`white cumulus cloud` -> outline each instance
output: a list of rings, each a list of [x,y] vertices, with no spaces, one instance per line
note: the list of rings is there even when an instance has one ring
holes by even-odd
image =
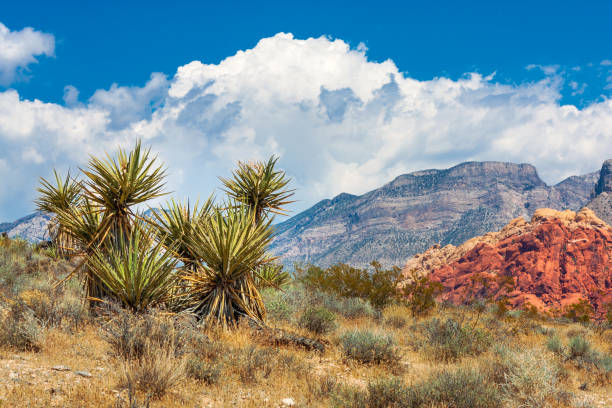
[[[169,171],[168,187],[180,198],[206,197],[219,183],[216,176],[228,175],[237,160],[262,159],[272,154],[280,155],[280,164],[293,178],[299,202],[293,208],[301,211],[321,199],[345,192],[360,194],[379,186],[405,172],[428,168],[443,168],[468,160],[495,160],[533,163],[547,182],[554,183],[570,175],[598,170],[603,160],[612,157],[612,101],[605,99],[581,108],[561,104],[559,69],[536,67],[548,73],[543,80],[515,85],[497,83],[493,77],[470,72],[457,80],[442,77],[425,80],[414,79],[401,72],[392,60],[377,63],[368,59],[366,46],[351,48],[345,41],[324,37],[301,40],[284,33],[260,40],[254,48],[236,53],[217,64],[195,61],[178,68],[173,78],[154,73],[143,86],[116,86],[96,92],[87,102],[65,106],[21,99],[15,91],[0,92],[0,160],[5,162],[0,175],[9,185],[0,192],[0,219],[27,212],[39,175],[48,176],[52,166],[65,167],[84,163],[88,153],[98,153],[131,144],[140,137],[165,161]],[[44,161],[26,163],[14,152],[22,152],[25,145],[42,155]],[[75,90],[69,89],[66,94],[69,101],[77,101]]]
[[[12,31],[0,22],[0,85],[9,85],[15,78],[16,74],[25,69],[31,64],[37,62],[36,57],[41,55],[50,56],[54,55],[55,40],[53,35],[37,31],[30,27],[24,28],[18,31]]]

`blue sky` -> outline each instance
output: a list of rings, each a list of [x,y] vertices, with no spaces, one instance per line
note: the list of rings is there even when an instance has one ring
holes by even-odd
[[[281,32],[292,32],[298,39],[326,35],[341,39],[356,47],[361,41],[367,46],[369,59],[381,61],[391,58],[400,70],[419,80],[440,76],[457,78],[468,72],[497,73],[497,80],[514,83],[537,79],[541,72],[525,70],[529,64],[556,65],[572,74],[572,79],[588,85],[584,94],[572,96],[569,84],[564,90],[564,103],[583,104],[610,92],[602,91],[606,74],[596,66],[603,60],[612,58],[612,1],[514,1],[502,2],[480,1],[465,2],[449,1],[345,2],[313,1],[308,4],[283,1],[237,1],[227,2],[181,1],[179,6],[169,6],[168,2],[151,1],[57,2],[25,0],[3,4],[1,21],[13,30],[29,26],[54,34],[56,41],[56,58],[43,59],[32,70],[32,79],[13,85],[25,97],[61,103],[64,85],[75,85],[86,99],[98,88],[107,88],[113,83],[124,85],[141,85],[152,72],[174,73],[177,67],[195,60],[216,63],[239,50],[251,48],[262,38]],[[582,67],[581,73],[571,72],[571,67]]]
[[[288,2],[184,2],[170,8],[167,2],[22,2],[3,4],[0,19],[6,37],[0,36],[0,128],[0,175],[5,185],[0,194],[0,222],[31,212],[33,193],[39,176],[48,176],[54,166],[64,170],[82,164],[88,154],[97,154],[143,138],[167,164],[171,174],[168,186],[180,197],[206,196],[217,186],[216,175],[226,175],[235,161],[278,154],[299,191],[296,211],[341,192],[362,193],[404,172],[430,167],[445,167],[467,160],[504,160],[535,163],[546,182],[553,183],[569,175],[596,170],[603,159],[612,157],[612,53],[611,2],[516,1],[501,5],[496,2],[335,2],[292,3]],[[8,54],[4,42],[20,52]]]

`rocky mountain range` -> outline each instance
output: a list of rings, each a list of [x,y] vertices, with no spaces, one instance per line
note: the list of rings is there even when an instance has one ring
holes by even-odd
[[[592,198],[599,176],[599,172],[570,177],[551,187],[542,181],[533,165],[498,162],[466,162],[445,170],[427,170],[401,175],[382,187],[359,196],[343,193],[332,199],[323,200],[307,210],[276,226],[276,236],[271,245],[272,252],[281,257],[284,264],[291,265],[295,262],[308,262],[323,266],[339,262],[363,267],[373,260],[378,260],[384,265],[403,265],[408,258],[434,245],[460,244],[470,238],[500,229],[511,220],[520,217],[530,219],[536,209],[544,207],[561,210],[579,210]]]
[[[0,233],[6,233],[9,237],[14,238],[18,237],[33,242],[40,242],[48,239],[48,235],[47,226],[51,218],[51,215],[40,212],[36,212],[34,213],[19,219],[13,222],[0,223]]]
[[[593,210],[597,216],[609,225],[612,225],[612,159],[605,161],[600,172],[598,183],[596,184],[594,192],[594,197],[587,205],[587,207]]]

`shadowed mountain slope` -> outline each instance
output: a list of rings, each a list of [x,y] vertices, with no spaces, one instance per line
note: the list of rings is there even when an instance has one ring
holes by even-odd
[[[538,207],[578,210],[587,203],[593,192],[599,173],[570,177],[553,186],[547,185],[540,179],[533,165],[498,162],[466,162],[445,170],[425,170],[399,176],[388,184],[360,196],[343,193],[330,200],[323,200],[307,210],[276,226],[276,236],[271,246],[272,252],[281,257],[284,263],[290,265],[294,262],[309,262],[324,266],[342,261],[357,266],[364,266],[376,258],[384,265],[403,265],[409,257],[428,248],[434,244],[460,244],[470,238],[499,229],[516,217],[530,218]]]

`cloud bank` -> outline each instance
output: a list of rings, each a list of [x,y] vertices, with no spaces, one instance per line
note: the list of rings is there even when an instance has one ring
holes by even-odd
[[[0,23],[0,85],[6,86],[13,82],[17,74],[27,69],[28,65],[32,64],[37,62],[36,56],[42,55],[49,56],[54,56],[55,39],[53,35],[37,31],[30,27],[27,27],[19,31],[10,31],[4,24]]]
[[[39,176],[48,176],[53,166],[64,169],[84,163],[88,154],[130,145],[139,137],[152,147],[169,168],[168,187],[179,197],[206,197],[219,183],[215,177],[228,174],[237,160],[261,159],[275,153],[281,156],[279,163],[293,178],[299,201],[293,210],[305,209],[319,200],[344,192],[360,194],[386,183],[401,173],[427,168],[443,168],[468,160],[495,160],[533,163],[547,183],[557,182],[566,176],[595,171],[604,159],[612,157],[612,100],[604,99],[579,109],[571,105],[560,105],[560,78],[554,69],[541,81],[512,85],[497,83],[494,77],[471,72],[457,80],[441,77],[426,81],[416,80],[399,71],[393,61],[375,62],[368,59],[365,47],[351,48],[345,41],[324,37],[302,40],[283,33],[259,41],[253,49],[240,51],[217,64],[195,61],[180,67],[172,78],[155,72],[142,87],[113,86],[107,90],[99,90],[85,103],[78,102],[78,89],[67,86],[65,93],[66,106],[22,99],[14,89],[0,93],[0,178],[7,181],[0,191],[0,220],[29,212]]]

